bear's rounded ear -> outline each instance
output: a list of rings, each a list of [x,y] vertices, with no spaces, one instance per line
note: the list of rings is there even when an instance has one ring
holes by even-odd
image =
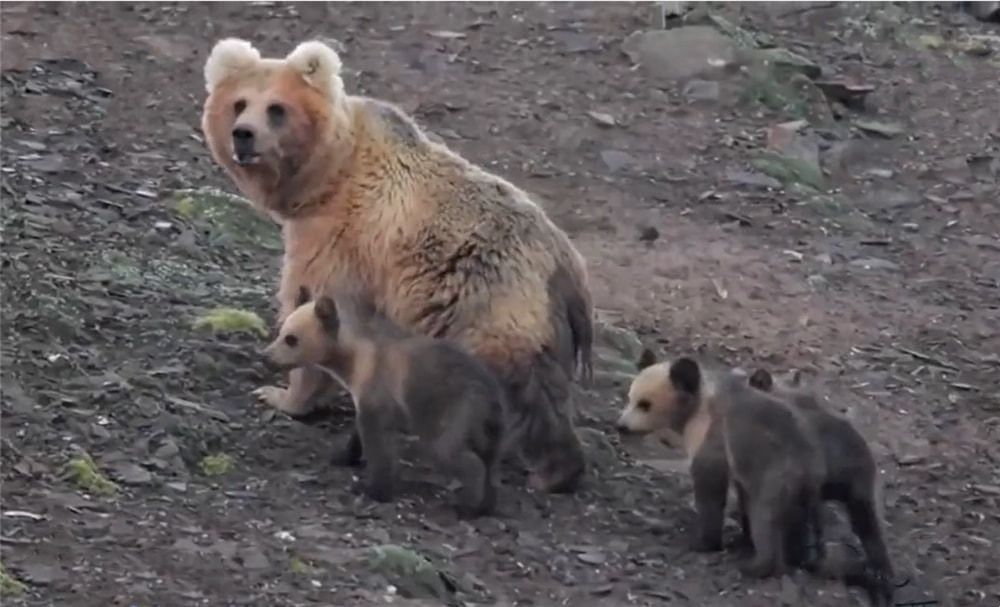
[[[773,379],[770,373],[764,369],[757,369],[750,377],[748,381],[749,385],[754,388],[766,392],[772,391],[773,383]]]
[[[239,72],[254,66],[260,59],[260,54],[249,41],[236,38],[226,38],[217,42],[213,48],[204,66],[204,71],[206,90],[210,95],[218,84],[225,79]]]
[[[656,363],[656,355],[648,348],[644,347],[636,362],[636,367],[637,371],[641,371],[650,366]]]
[[[682,357],[673,362],[670,368],[669,375],[670,380],[674,387],[678,390],[685,393],[694,395],[699,393],[701,388],[701,371],[697,361],[687,357]]]
[[[328,296],[322,294],[315,302],[314,311],[322,326],[327,333],[336,336],[339,330],[340,321],[337,306],[334,300]]]
[[[307,80],[315,86],[326,89],[332,97],[339,94],[342,86],[340,75],[342,65],[339,56],[335,50],[323,42],[316,40],[300,43],[286,58],[287,63]]]

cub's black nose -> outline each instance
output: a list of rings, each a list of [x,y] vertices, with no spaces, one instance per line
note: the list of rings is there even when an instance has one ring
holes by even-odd
[[[232,135],[234,147],[234,160],[239,164],[248,164],[253,162],[257,156],[255,149],[255,134],[253,129],[243,126],[236,126],[232,131]]]

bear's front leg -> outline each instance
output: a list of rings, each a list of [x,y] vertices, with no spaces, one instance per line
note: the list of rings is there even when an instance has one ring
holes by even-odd
[[[292,370],[289,374],[289,385],[287,389],[274,386],[265,386],[257,389],[253,392],[261,401],[293,418],[303,417],[313,412],[315,405],[313,398],[322,386],[325,378],[323,372],[311,367],[301,367]]]

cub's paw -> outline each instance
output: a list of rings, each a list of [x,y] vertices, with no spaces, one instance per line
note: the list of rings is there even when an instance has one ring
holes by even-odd
[[[308,403],[294,403],[289,389],[272,386],[265,386],[254,390],[253,393],[257,400],[295,419],[301,419],[306,420],[313,411],[308,405]]]
[[[754,555],[754,548],[752,540],[742,536],[738,536],[728,542],[725,546],[726,549],[732,551],[741,557],[749,558]]]
[[[496,509],[492,506],[481,504],[474,504],[456,503],[454,506],[456,514],[461,520],[471,520],[482,517],[492,515]]]
[[[363,492],[366,497],[374,501],[382,503],[391,502],[394,496],[393,488],[390,484],[382,482],[365,482],[363,486]]]
[[[274,386],[264,386],[252,391],[258,401],[278,410],[284,411],[286,406],[285,404],[287,400],[289,391],[287,389]]]
[[[352,484],[351,489],[355,494],[359,494],[373,501],[383,503],[392,501],[395,496],[395,481],[381,476],[373,475],[369,472],[356,479]]]
[[[361,467],[363,460],[363,448],[359,439],[352,435],[338,445],[334,447],[330,460],[332,465],[340,467]]]
[[[699,534],[691,540],[690,549],[694,552],[701,553],[718,552],[723,549],[721,538],[709,538]]]
[[[744,577],[755,579],[761,579],[780,575],[774,564],[757,558],[750,558],[743,561],[738,567],[739,570]]]

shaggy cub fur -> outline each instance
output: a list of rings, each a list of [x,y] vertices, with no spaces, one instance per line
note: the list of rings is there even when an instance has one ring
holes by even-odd
[[[428,336],[452,338],[495,371],[509,394],[513,425],[518,429],[520,453],[533,471],[532,485],[550,491],[572,491],[585,475],[586,459],[575,430],[570,391],[575,367],[586,380],[591,374],[593,309],[584,260],[567,237],[526,192],[462,158],[442,144],[431,142],[409,116],[388,102],[346,94],[340,74],[341,62],[336,52],[320,42],[304,42],[283,59],[263,58],[249,42],[230,38],[217,43],[205,65],[206,100],[201,124],[213,157],[256,208],[282,225],[285,253],[279,295],[282,321],[292,312],[300,284],[319,294],[356,291],[370,294],[372,306],[397,324]],[[269,385],[256,390],[262,401],[292,416],[304,416],[314,408],[313,396],[321,391],[324,375],[303,367],[290,372],[288,389]]]
[[[825,471],[817,437],[791,408],[777,398],[749,388],[745,374],[706,372],[694,359],[683,357],[669,363],[653,363],[652,357],[643,355],[646,366],[632,383],[628,402],[617,423],[619,431],[626,434],[669,431],[677,434],[690,459],[699,524],[694,546],[695,550],[720,550],[726,500],[730,479],[736,487],[744,535],[752,542],[754,556],[740,568],[748,575],[759,578],[783,573],[789,560],[805,557],[785,553],[796,545],[789,538],[806,521],[814,535],[812,544],[822,551],[822,527],[819,521],[820,483]]]
[[[357,413],[357,435],[367,457],[366,495],[378,501],[388,501],[393,497],[396,461],[395,436],[397,429],[415,433],[441,466],[461,481],[458,509],[462,516],[476,516],[494,512],[498,489],[498,466],[503,450],[506,404],[503,388],[487,368],[451,341],[408,335],[386,323],[354,318],[354,322],[344,322],[333,299],[322,295],[313,303],[308,289],[302,288],[298,299],[299,307],[286,318],[276,339],[265,350],[275,363],[287,366],[317,366],[344,384],[353,396]]]
[[[874,605],[891,605],[894,593],[893,583],[894,571],[884,538],[877,465],[868,443],[848,419],[829,410],[820,403],[816,392],[803,386],[799,372],[793,373],[789,381],[778,381],[765,369],[757,369],[749,378],[750,386],[778,397],[798,409],[819,437],[826,464],[826,471],[821,490],[822,499],[841,502],[846,508],[852,529],[861,542],[867,559],[867,571],[848,571],[842,574],[848,583],[854,583],[866,587]]]

